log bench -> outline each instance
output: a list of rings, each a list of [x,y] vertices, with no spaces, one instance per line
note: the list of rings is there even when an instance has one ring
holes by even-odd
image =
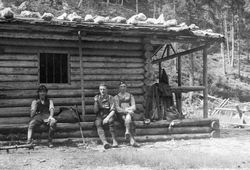
[[[184,119],[182,120],[175,120],[174,123],[163,120],[152,122],[150,124],[146,124],[142,121],[135,121],[136,131],[136,138],[139,142],[152,141],[159,141],[175,139],[186,139],[209,138],[216,138],[220,136],[219,119]],[[0,124],[0,141],[9,141],[26,140],[28,124]],[[78,123],[57,123],[57,126],[55,135],[55,139],[76,138],[81,138],[80,130]],[[98,137],[95,126],[94,127],[94,122],[80,122],[83,131],[84,138],[95,139]],[[34,139],[47,139],[48,135],[48,129],[44,126],[39,127],[41,128],[37,128],[34,134]],[[116,121],[118,140],[123,140],[124,130],[120,124]],[[107,129],[106,131],[108,136],[109,136]],[[170,123],[173,125],[170,127]]]

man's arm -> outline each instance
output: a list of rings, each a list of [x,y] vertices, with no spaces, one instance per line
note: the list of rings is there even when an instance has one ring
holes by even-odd
[[[94,99],[94,112],[96,115],[99,111],[99,105],[98,100],[98,96],[95,96]]]
[[[124,110],[121,106],[120,108],[119,101],[119,100],[118,96],[115,96],[114,99],[114,105],[117,112],[117,113],[122,114],[126,114],[125,108]]]
[[[52,100],[48,101],[50,102],[49,108],[50,112],[50,117],[53,117],[54,116],[54,112],[55,108],[54,110],[54,105]]]
[[[134,96],[131,94],[131,101],[130,105],[131,105],[128,109],[134,112],[136,111],[136,105]]]
[[[31,106],[31,110],[30,117],[33,118],[35,116],[37,108],[37,101],[35,100],[33,100]]]
[[[107,116],[103,121],[104,124],[108,122],[109,119],[113,116],[114,116],[115,112],[115,107],[114,98],[112,97],[109,98],[110,108],[110,112]]]

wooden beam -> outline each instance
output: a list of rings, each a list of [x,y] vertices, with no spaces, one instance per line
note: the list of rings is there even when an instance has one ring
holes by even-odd
[[[207,47],[206,45],[204,49],[203,47],[203,86],[206,88],[203,90],[204,104],[203,103],[204,110],[203,117],[206,118],[208,117],[208,88],[207,75],[208,77],[207,72],[208,67],[207,64]]]
[[[160,63],[161,62],[172,59],[178,57],[179,57],[195,52],[202,50],[208,46],[206,45],[202,45],[204,46],[201,46],[188,50],[181,52],[171,55],[168,57],[163,58],[154,60],[153,62],[152,60],[152,64]]]
[[[81,99],[82,115],[83,120],[85,116],[85,101],[84,86],[83,71],[83,65],[82,56],[83,58],[82,46],[81,31],[78,32],[79,47],[79,51],[80,65],[80,72],[81,88]]]
[[[177,64],[178,68],[177,66],[178,80],[178,87],[181,87],[182,82],[181,79],[182,81],[182,76],[181,69],[182,71],[181,66],[182,66],[181,63],[181,56],[178,56],[177,60]],[[182,115],[182,96],[181,92],[176,94],[177,100],[176,98],[177,104],[177,108],[180,114],[181,113]]]

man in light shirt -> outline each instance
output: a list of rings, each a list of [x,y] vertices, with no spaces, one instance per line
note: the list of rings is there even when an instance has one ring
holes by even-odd
[[[130,93],[127,92],[127,84],[123,81],[121,81],[120,84],[119,88],[120,92],[114,97],[115,106],[117,114],[117,118],[120,123],[125,126],[125,138],[130,141],[130,145],[134,147],[139,147],[140,145],[136,142],[134,137],[135,133],[135,126],[133,120],[134,115],[136,110],[136,106],[134,96]]]
[[[47,94],[48,90],[45,85],[40,85],[37,91],[37,99],[32,101],[31,108],[31,121],[29,122],[27,139],[27,143],[32,143],[32,137],[34,128],[42,125],[43,124],[49,126],[49,133],[48,137],[49,141],[49,147],[53,147],[52,140],[52,136],[53,136],[56,124],[56,121],[54,117],[54,105],[52,100],[48,98]]]

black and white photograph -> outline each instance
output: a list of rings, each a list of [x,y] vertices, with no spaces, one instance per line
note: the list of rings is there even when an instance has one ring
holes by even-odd
[[[0,170],[221,170],[250,169],[250,0],[0,0]]]

